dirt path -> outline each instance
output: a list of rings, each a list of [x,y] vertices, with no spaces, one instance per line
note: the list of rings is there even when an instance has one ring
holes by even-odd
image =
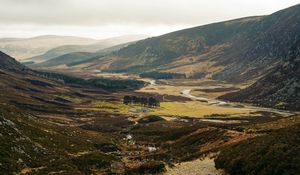
[[[163,175],[225,175],[225,173],[221,170],[217,170],[215,167],[214,159],[209,157],[205,157],[203,160],[199,159],[192,161],[188,162],[184,162],[180,164],[178,164],[173,168],[168,168],[165,174]]]
[[[16,174],[17,175],[23,175],[38,171],[43,169],[47,167],[43,166],[42,167],[32,168],[27,167],[21,170],[22,171]]]

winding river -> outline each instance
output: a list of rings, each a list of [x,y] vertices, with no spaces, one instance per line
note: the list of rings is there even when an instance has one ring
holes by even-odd
[[[182,91],[181,90],[181,95],[188,98],[195,100],[200,100],[198,101],[206,102],[210,105],[222,106],[226,107],[239,108],[242,110],[254,110],[267,112],[271,112],[279,114],[285,117],[291,116],[295,114],[289,111],[286,111],[272,108],[268,108],[252,106],[244,104],[229,102],[224,101],[220,100],[203,97],[198,97],[191,94],[192,89],[186,89]],[[244,107],[238,107],[238,105],[242,105]]]

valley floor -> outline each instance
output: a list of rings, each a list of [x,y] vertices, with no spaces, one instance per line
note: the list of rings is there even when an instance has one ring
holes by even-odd
[[[111,173],[128,174],[147,174],[165,173],[170,175],[177,174],[208,174],[222,175],[222,171],[215,168],[213,156],[204,156],[221,151],[226,147],[237,144],[246,140],[263,135],[270,131],[300,123],[300,119],[295,113],[251,106],[244,104],[225,102],[215,99],[220,95],[236,90],[245,85],[234,85],[211,81],[163,80],[156,81],[147,79],[142,79],[150,83],[145,87],[136,91],[120,91],[109,93],[97,89],[78,86],[72,88],[73,93],[55,93],[51,94],[68,104],[69,108],[58,107],[54,110],[49,106],[47,111],[43,111],[41,107],[37,108],[33,105],[30,111],[24,103],[19,112],[14,111],[14,107],[8,106],[2,108],[7,109],[1,112],[0,122],[5,124],[1,131],[0,140],[7,143],[0,148],[7,151],[2,153],[5,159],[1,160],[5,162],[0,165],[0,173],[8,169],[2,165],[10,164],[13,173],[34,174],[54,173],[61,172],[67,174],[107,174]],[[136,105],[126,105],[122,102],[124,95],[155,97],[161,101],[161,106],[155,108],[143,107]],[[16,150],[9,162],[7,156],[10,149]],[[20,137],[25,139],[25,147],[15,147],[24,141]],[[44,152],[40,159],[39,151]],[[12,136],[6,136],[9,132]]]

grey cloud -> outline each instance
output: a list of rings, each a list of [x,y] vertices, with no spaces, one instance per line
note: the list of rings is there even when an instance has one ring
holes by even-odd
[[[144,24],[148,25],[153,24],[166,24],[170,25],[179,24],[193,25],[206,23],[251,15],[267,14],[279,8],[283,8],[296,3],[297,0],[247,0],[243,1],[237,0],[225,0],[227,1],[213,0],[208,1],[206,0],[0,0],[1,4],[0,9],[0,20],[2,24],[27,24],[50,25],[95,25],[118,24]]]

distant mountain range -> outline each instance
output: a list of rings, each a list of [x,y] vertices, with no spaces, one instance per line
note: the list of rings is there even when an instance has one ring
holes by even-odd
[[[68,53],[75,52],[95,52],[102,49],[129,42],[147,38],[149,36],[141,35],[128,35],[99,40],[88,38],[68,36],[43,35],[45,36],[41,36],[30,38],[0,38],[0,50],[6,53],[19,60],[27,60],[43,61],[63,55]]]
[[[47,61],[54,58],[59,57],[63,55],[75,52],[95,52],[118,45],[135,41],[147,38],[149,36],[141,35],[124,35],[126,36],[115,37],[101,40],[97,40],[97,41],[91,44],[79,44],[65,45],[59,46],[49,50],[43,54],[42,55],[38,55],[31,58],[27,59],[27,61],[42,62]]]
[[[33,61],[26,62],[26,66],[27,65],[32,68],[36,68],[41,69],[45,68],[64,67],[69,67],[73,68],[73,66],[82,65],[104,57],[106,55],[112,52],[117,51],[122,48],[127,46],[133,42],[127,43],[114,46],[100,50],[96,52],[79,52],[81,50],[79,49],[78,48],[79,51],[75,52],[68,53],[51,59],[47,59],[41,62],[34,63],[35,59],[31,60]]]
[[[4,38],[0,39],[0,50],[14,57],[19,60],[20,60],[43,54],[49,50],[56,47],[64,45],[77,44],[91,44],[96,42],[98,41],[93,39],[87,38],[76,37],[70,36],[62,36],[48,35],[44,35],[46,36],[42,36],[30,38]]]

